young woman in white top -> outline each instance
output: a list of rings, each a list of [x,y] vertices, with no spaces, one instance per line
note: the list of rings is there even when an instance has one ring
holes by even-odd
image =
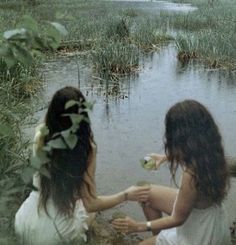
[[[143,207],[148,222],[139,222],[128,217],[125,219],[118,219],[113,222],[114,227],[123,232],[134,232],[151,231],[155,236],[140,243],[140,245],[230,245],[230,235],[226,212],[222,203],[227,194],[229,183],[229,179],[225,157],[218,128],[209,112],[203,105],[196,101],[192,100],[187,100],[176,104],[170,108],[166,115],[165,122],[165,155],[151,154],[158,166],[167,160],[170,162],[170,172],[174,180],[176,171],[180,166],[182,170],[182,178],[181,183],[178,189],[161,186],[152,185],[150,193],[149,199]],[[166,216],[161,215],[165,212]]]
[[[150,188],[144,187],[131,187],[122,192],[109,196],[97,196],[96,191],[95,177],[96,157],[96,148],[85,103],[85,99],[81,92],[77,89],[72,87],[65,87],[55,93],[50,104],[46,115],[44,124],[37,128],[34,143],[34,156],[40,157],[53,140],[62,140],[65,147],[55,146],[46,155],[49,161],[44,164],[44,169],[48,174],[43,174],[39,172],[34,175],[34,184],[38,191],[32,191],[29,196],[24,202],[16,214],[15,219],[15,230],[21,244],[44,245],[51,245],[66,244],[72,242],[82,243],[86,238],[86,232],[90,213],[103,210],[110,208],[127,200],[134,201],[146,201]],[[78,127],[66,135],[76,139],[76,143],[74,147],[69,147],[66,142],[61,133],[74,127],[73,119],[74,115],[83,117]],[[72,100],[72,105],[68,106],[68,102]],[[45,134],[45,126],[49,133]]]

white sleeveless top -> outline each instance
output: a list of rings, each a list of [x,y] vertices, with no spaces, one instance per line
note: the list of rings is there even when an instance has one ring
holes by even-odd
[[[185,223],[179,227],[163,230],[158,234],[156,241],[156,245],[230,245],[230,235],[228,217],[227,213],[223,205],[221,206],[214,206],[204,209],[198,209],[194,208]]]
[[[52,201],[49,199],[47,204],[48,216],[43,209],[38,210],[39,193],[35,191],[32,191],[29,196],[20,207],[15,216],[15,230],[21,244],[28,245],[53,245],[64,244],[75,240],[82,241],[82,240],[86,241],[86,236],[85,232],[88,228],[87,225],[86,220],[88,216],[84,207],[82,201],[77,201],[73,217],[69,218],[59,214]]]
[[[86,241],[87,239],[85,232],[88,228],[86,221],[88,217],[87,213],[81,200],[77,200],[73,216],[70,218],[60,214],[59,213],[53,202],[49,197],[47,204],[47,210],[49,215],[47,215],[44,209],[38,209],[39,197],[39,191],[32,191],[27,199],[23,203],[17,212],[15,216],[15,231],[20,241],[19,242],[20,244],[29,245],[55,245],[64,244],[73,241]],[[33,149],[33,154],[36,154],[37,148],[40,147],[41,140],[40,133],[40,126],[36,130]],[[33,181],[34,186],[39,187],[39,179],[37,174],[35,173]]]

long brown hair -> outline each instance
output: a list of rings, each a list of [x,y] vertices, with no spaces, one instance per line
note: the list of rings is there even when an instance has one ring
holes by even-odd
[[[88,113],[83,110],[82,115],[89,120],[81,121],[76,133],[75,133],[78,139],[76,146],[72,149],[54,149],[50,155],[50,161],[47,165],[47,169],[50,174],[50,178],[40,174],[40,197],[39,208],[43,207],[47,214],[47,202],[50,197],[55,205],[60,213],[70,216],[72,215],[75,207],[76,201],[81,195],[81,188],[84,183],[85,185],[84,176],[88,168],[89,162],[89,158],[92,152],[92,143],[94,143],[92,131],[90,126]],[[79,106],[84,107],[82,102],[85,102],[85,98],[82,93],[78,89],[71,87],[65,87],[56,92],[53,97],[45,117],[45,123],[49,130],[49,134],[44,138],[44,144],[51,140],[52,136],[57,133],[72,127],[71,118],[62,116],[69,113],[78,113],[80,109]],[[65,110],[65,104],[71,100],[81,102]]]
[[[188,168],[193,175],[193,176],[198,193],[211,202],[216,204],[220,204],[226,195],[229,182],[229,178],[227,166],[225,158],[224,150],[222,146],[222,140],[217,126],[208,110],[203,105],[196,101],[192,100],[186,100],[176,104],[170,108],[166,115],[165,122],[165,150],[167,157],[170,162],[170,171],[174,179],[175,177],[176,171],[179,165]]]

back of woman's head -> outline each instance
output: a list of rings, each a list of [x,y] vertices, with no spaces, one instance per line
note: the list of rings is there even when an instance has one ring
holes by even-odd
[[[210,113],[203,105],[196,101],[192,100],[186,100],[176,104],[170,108],[166,115],[165,122],[165,148],[166,154],[170,162],[170,169],[173,178],[179,165],[190,170],[194,178],[196,187],[199,194],[213,203],[221,203],[227,193],[228,179],[228,172],[220,133],[216,124]]]
[[[49,198],[52,198],[54,205],[58,208],[59,212],[68,215],[72,215],[76,201],[81,195],[80,191],[82,186],[84,183],[84,175],[87,170],[89,162],[88,160],[92,150],[93,137],[89,121],[89,117],[85,109],[85,99],[82,93],[78,89],[71,87],[65,87],[65,88],[58,90],[54,95],[47,111],[45,119],[45,123],[50,133],[45,137],[44,142],[45,145],[57,135],[59,133],[72,127],[73,125],[70,115],[78,115],[83,116],[84,120],[79,123],[79,126],[74,133],[77,139],[77,143],[73,148],[67,147],[64,149],[52,149],[49,156],[50,160],[46,167],[50,174],[50,178],[40,174],[40,206],[44,208],[47,213],[47,203]],[[66,104],[70,101],[75,101],[76,103],[66,109]],[[67,144],[63,138],[62,139],[65,145]]]

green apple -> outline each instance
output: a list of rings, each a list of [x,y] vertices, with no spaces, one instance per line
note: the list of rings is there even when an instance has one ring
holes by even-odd
[[[146,157],[145,158],[140,160],[141,166],[145,169],[151,171],[151,170],[155,170],[156,168],[156,161],[152,158],[148,156]]]

